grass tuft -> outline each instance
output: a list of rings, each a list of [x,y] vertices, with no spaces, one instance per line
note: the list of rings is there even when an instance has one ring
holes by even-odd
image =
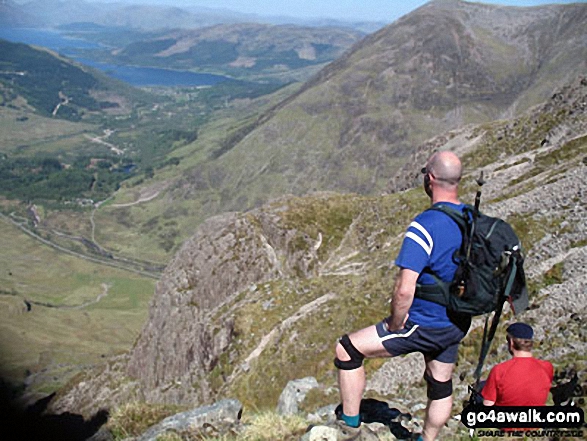
[[[280,415],[274,412],[267,411],[252,416],[250,421],[245,421],[246,427],[244,431],[239,437],[240,440],[247,441],[260,441],[283,440],[289,440],[298,439],[300,435],[304,433],[308,425],[305,419],[298,415]]]
[[[150,404],[142,402],[131,402],[116,408],[110,416],[107,427],[113,435],[115,440],[121,440],[130,437],[138,436],[145,432],[148,428],[158,423],[165,418],[185,410],[179,406],[174,405],[154,404]]]
[[[157,441],[273,441],[277,440],[288,441],[298,440],[308,427],[308,423],[301,415],[283,415],[270,411],[266,411],[245,416],[245,414],[237,432],[233,430],[222,434],[206,434],[204,430],[188,430],[184,432],[169,431],[157,436]],[[134,402],[122,406],[116,409],[111,416],[107,426],[116,441],[141,435],[150,427],[158,423],[167,417],[181,410],[179,406],[163,405],[156,405],[139,402]]]

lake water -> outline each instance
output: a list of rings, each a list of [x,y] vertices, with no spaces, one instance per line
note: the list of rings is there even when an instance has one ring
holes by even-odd
[[[196,73],[187,71],[180,71],[157,68],[126,66],[98,62],[78,57],[79,49],[99,49],[100,45],[80,39],[68,37],[57,31],[45,29],[11,28],[0,28],[0,38],[10,41],[45,47],[87,65],[98,69],[104,72],[109,76],[126,82],[134,86],[212,86],[221,82],[229,80],[229,78],[220,75]]]

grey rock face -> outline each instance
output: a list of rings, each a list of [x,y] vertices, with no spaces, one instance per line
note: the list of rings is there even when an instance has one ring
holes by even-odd
[[[299,239],[295,231],[284,229],[279,223],[278,213],[258,211],[246,214],[229,214],[210,219],[184,245],[167,268],[157,287],[150,309],[150,317],[129,357],[128,374],[132,377],[141,379],[146,399],[175,403],[184,402],[188,399],[203,403],[211,398],[210,388],[205,378],[234,338],[234,321],[229,317],[217,323],[212,320],[212,314],[254,284],[293,274],[309,275],[317,254],[308,237],[308,247],[292,247],[291,242]]]

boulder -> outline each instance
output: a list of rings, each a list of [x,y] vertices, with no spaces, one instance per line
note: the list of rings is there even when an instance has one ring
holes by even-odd
[[[290,381],[280,395],[277,408],[278,414],[287,415],[297,414],[299,410],[298,405],[304,400],[307,393],[311,390],[318,387],[319,385],[317,381],[314,377],[308,377]]]
[[[238,400],[232,399],[226,399],[211,405],[198,408],[171,416],[150,428],[142,435],[136,441],[154,441],[161,435],[167,431],[172,430],[176,432],[192,431],[202,429],[207,426],[211,426],[215,427],[237,423],[240,418],[242,413],[242,405]]]

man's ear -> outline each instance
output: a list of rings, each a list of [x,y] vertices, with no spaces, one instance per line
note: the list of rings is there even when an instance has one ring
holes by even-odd
[[[509,338],[507,338],[508,350],[509,353],[513,355],[514,348],[514,344],[513,339]]]

